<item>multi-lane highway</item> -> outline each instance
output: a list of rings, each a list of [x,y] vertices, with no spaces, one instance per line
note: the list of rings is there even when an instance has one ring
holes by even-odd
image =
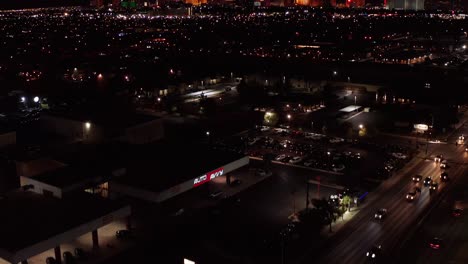
[[[397,252],[395,252],[399,263],[468,263],[468,210],[464,210],[461,215],[457,217],[452,215],[455,201],[461,199],[466,200],[468,197],[468,193],[466,189],[468,185],[468,177],[461,177],[456,180],[439,204],[431,211],[426,220],[417,227],[407,241],[403,243]],[[457,157],[458,164],[454,166],[461,171],[462,175],[466,176],[468,157],[468,151],[461,156]],[[440,250],[435,250],[429,247],[429,241],[435,237],[440,237],[443,241],[443,246]],[[458,155],[460,151],[454,153]]]
[[[379,263],[396,263],[392,256],[394,251],[400,248],[400,244],[406,239],[407,235],[418,222],[423,215],[450,189],[451,185],[457,184],[457,182],[465,172],[464,162],[467,157],[463,147],[452,144],[460,133],[466,133],[464,126],[448,140],[448,144],[432,144],[429,148],[429,153],[432,157],[441,154],[448,160],[450,167],[447,171],[451,179],[449,183],[442,183],[439,178],[441,171],[439,164],[432,159],[426,159],[422,153],[410,162],[398,175],[382,184],[369,198],[366,204],[361,207],[359,213],[338,233],[329,241],[328,250],[324,250],[325,254],[317,260],[317,256],[307,255],[301,263],[362,263],[366,261],[366,253],[373,245],[382,245],[382,250]],[[431,195],[427,187],[421,186],[421,191],[413,202],[409,203],[405,198],[407,193],[414,189],[415,185],[410,178],[418,174],[423,176],[423,181],[426,176],[430,176],[439,183],[439,189]],[[379,208],[385,208],[389,211],[387,217],[380,222],[374,220],[374,215]]]

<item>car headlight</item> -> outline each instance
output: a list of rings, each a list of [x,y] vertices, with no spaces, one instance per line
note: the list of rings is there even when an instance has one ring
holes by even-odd
[[[373,253],[372,256],[372,258],[375,258],[375,253]]]

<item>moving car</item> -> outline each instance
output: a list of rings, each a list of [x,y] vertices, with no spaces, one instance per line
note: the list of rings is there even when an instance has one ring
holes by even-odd
[[[417,175],[412,177],[412,181],[416,183],[421,181],[422,180],[422,176],[421,175]]]
[[[434,237],[429,243],[429,245],[432,249],[436,249],[437,250],[443,247],[443,240],[437,237]]]
[[[408,202],[412,202],[416,197],[417,193],[415,189],[414,191],[410,192],[406,195],[406,199]]]
[[[378,220],[382,220],[384,217],[385,219],[385,217],[387,213],[387,209],[383,208],[382,208],[378,210],[375,215],[374,218]]]
[[[446,182],[449,181],[449,178],[447,173],[445,172],[443,172],[440,177],[440,178],[442,182]]]
[[[453,209],[452,215],[456,217],[462,216],[461,215],[463,211],[464,210],[460,208],[457,208]]]
[[[437,155],[434,159],[435,162],[441,162],[443,156],[441,155]]]
[[[424,181],[424,186],[428,187],[429,186],[431,185],[432,181],[431,177],[429,176],[425,178]]]
[[[381,245],[377,245],[379,246],[373,246],[368,252],[367,250],[366,257],[370,260],[374,260],[378,258],[381,252]]]
[[[448,167],[447,160],[442,160],[440,164],[440,168],[444,169]]]

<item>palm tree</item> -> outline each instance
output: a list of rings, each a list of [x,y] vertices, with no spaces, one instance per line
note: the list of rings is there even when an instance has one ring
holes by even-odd
[[[343,197],[341,201],[341,203],[343,207],[343,211],[345,211],[344,209],[345,205],[349,211],[350,207],[350,205],[352,200],[350,196],[347,195],[343,196]]]

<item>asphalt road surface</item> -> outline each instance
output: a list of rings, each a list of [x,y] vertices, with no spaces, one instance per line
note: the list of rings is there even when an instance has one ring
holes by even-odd
[[[421,186],[421,192],[412,203],[406,202],[405,195],[416,186],[411,180],[413,175],[431,176],[438,182],[441,171],[438,164],[431,159],[426,159],[421,156],[417,157],[392,178],[381,185],[369,198],[367,203],[362,207],[360,212],[337,234],[330,241],[324,255],[319,259],[311,254],[305,255],[300,263],[363,263],[367,261],[365,254],[374,245],[382,245],[382,253],[379,263],[397,263],[392,258],[392,254],[406,238],[407,234],[418,221],[419,217],[439,199],[442,192],[446,192],[449,186],[454,184],[465,174],[465,155],[464,148],[453,144],[433,144],[428,148],[431,156],[442,154],[449,161],[450,167],[448,171],[451,179],[450,183],[439,183],[438,191],[430,195],[428,188]],[[380,222],[374,221],[374,215],[379,208],[386,208],[388,212],[387,218]],[[454,142],[454,138],[466,128],[463,128],[452,136],[449,140]]]
[[[457,178],[456,184],[451,182],[452,186],[442,201],[431,211],[426,220],[420,225],[406,242],[402,244],[398,254],[398,263],[468,263],[468,208],[466,208],[460,217],[454,217],[452,214],[455,200],[463,199],[466,200],[467,196],[466,186],[468,185],[468,177]],[[429,247],[429,242],[434,236],[443,239],[443,247],[439,250],[435,250]],[[466,172],[468,159],[468,153],[460,154],[458,167],[462,167],[462,173],[466,176]],[[459,153],[464,147],[459,146],[460,150],[455,153]],[[467,130],[465,129],[464,134],[466,135]]]

